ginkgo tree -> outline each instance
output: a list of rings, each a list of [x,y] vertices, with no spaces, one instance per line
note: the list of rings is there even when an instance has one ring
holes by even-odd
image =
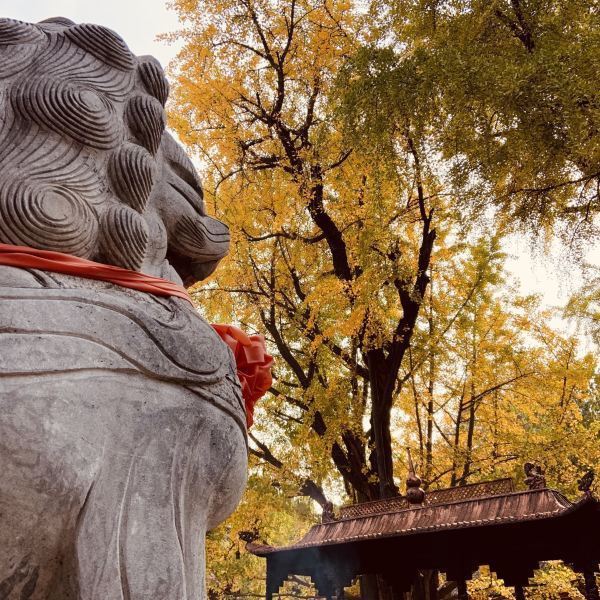
[[[577,335],[570,335],[551,325],[556,312],[541,308],[536,297],[521,297],[508,282],[498,236],[484,236],[472,244],[441,244],[433,254],[430,272],[432,292],[426,296],[408,357],[398,377],[405,380],[396,397],[391,423],[396,471],[405,474],[405,445],[411,447],[427,487],[442,487],[512,475],[523,486],[523,462],[534,461],[544,466],[549,484],[575,497],[578,477],[600,462],[600,421],[588,417],[600,408],[594,384],[597,362],[591,354],[585,352]],[[254,529],[257,541],[279,544],[297,539],[313,520],[309,507],[298,498],[298,475],[311,476],[340,498],[345,491],[336,486],[326,446],[318,436],[311,436],[308,425],[284,416],[285,404],[277,395],[266,399],[251,437],[260,444],[253,458],[250,489],[241,510],[209,542],[209,556],[218,575],[212,585],[223,595],[260,594],[264,564],[247,553],[236,559],[241,531]],[[557,566],[543,570],[539,576],[551,588],[576,584],[576,576]],[[351,422],[349,400],[341,417],[322,409],[331,428]],[[351,390],[337,386],[329,401],[335,410],[340,411],[340,397],[351,398]],[[293,582],[299,597],[311,597],[305,582]],[[474,580],[472,589],[480,591],[481,579]],[[497,591],[500,584],[494,582],[489,591]],[[508,598],[511,591],[502,588]]]
[[[510,50],[515,61],[515,31],[484,3],[422,2],[359,2],[324,0],[177,0],[171,3],[181,18],[183,47],[172,67],[174,82],[169,124],[203,163],[206,203],[232,229],[232,250],[212,279],[192,292],[200,308],[212,321],[237,321],[247,329],[264,333],[276,357],[273,388],[260,405],[250,437],[252,476],[246,503],[230,523],[213,534],[208,546],[215,565],[209,588],[216,597],[259,593],[260,577],[250,576],[257,563],[247,556],[236,560],[240,530],[271,542],[292,538],[313,518],[300,496],[308,496],[329,511],[331,500],[363,501],[397,494],[405,472],[405,446],[412,446],[427,486],[455,485],[496,475],[518,475],[523,460],[543,460],[552,482],[570,491],[579,472],[596,459],[597,424],[584,416],[594,404],[594,359],[581,351],[576,339],[550,327],[551,316],[507,286],[500,247],[510,217],[524,212],[514,204],[481,232],[467,207],[503,206],[504,197],[539,198],[539,193],[509,194],[517,176],[519,189],[540,184],[539,164],[545,164],[544,181],[554,173],[540,149],[545,133],[526,131],[532,121],[505,117],[515,132],[502,138],[471,127],[503,100],[499,87],[490,90],[492,74],[507,85],[514,76],[499,65],[471,86],[478,94],[462,94],[460,63],[449,63],[454,54],[476,62],[468,53],[470,34],[480,32],[486,51]],[[576,207],[566,166],[552,198]],[[469,25],[471,16],[478,23],[493,19],[492,38]],[[492,7],[514,19],[514,7],[499,1]],[[491,151],[491,141],[510,152],[505,166],[500,150]],[[364,597],[376,598],[378,591],[363,588]],[[282,517],[271,519],[268,504]]]
[[[593,0],[374,0],[367,3],[371,36],[351,58],[345,68],[346,113],[362,136],[378,137],[404,112],[407,99],[417,96],[423,116],[435,122],[436,146],[447,163],[454,190],[475,217],[487,206],[499,207],[507,221],[524,223],[536,233],[563,230],[570,240],[575,234],[585,242],[595,231],[594,219],[600,208],[600,92],[596,81],[600,65],[600,11]]]
[[[331,111],[330,96],[343,61],[355,50],[361,19],[348,2],[266,1],[191,3],[174,3],[187,23],[190,41],[179,56],[173,123],[183,141],[200,151],[211,168],[209,188],[218,200],[218,212],[235,231],[236,241],[229,264],[217,280],[219,290],[230,292],[232,301],[241,305],[237,316],[248,325],[267,331],[281,358],[273,393],[288,402],[319,439],[331,448],[331,457],[348,486],[362,500],[395,495],[390,427],[390,417],[399,369],[410,343],[428,281],[427,272],[435,238],[434,218],[436,181],[428,163],[420,129],[413,128],[408,111],[402,122],[394,161],[378,165],[375,154],[365,154],[348,142]],[[330,427],[327,413],[348,416],[344,426]],[[366,440],[361,427],[367,409],[371,432]]]
[[[520,296],[508,281],[498,237],[483,238],[461,250],[454,249],[446,265],[432,261],[431,288],[438,291],[426,297],[423,309],[426,318],[419,335],[415,337],[404,377],[410,382],[400,392],[397,403],[405,418],[406,437],[412,440],[414,455],[419,456],[426,485],[462,485],[474,479],[487,479],[510,474],[520,481],[522,463],[528,457],[545,465],[549,480],[561,489],[576,494],[577,476],[600,462],[600,454],[596,449],[600,424],[587,416],[597,403],[594,387],[596,359],[586,350],[579,336],[562,332],[550,325],[557,315],[556,310],[542,309],[536,296]],[[466,299],[462,290],[473,281],[480,281],[477,293]]]

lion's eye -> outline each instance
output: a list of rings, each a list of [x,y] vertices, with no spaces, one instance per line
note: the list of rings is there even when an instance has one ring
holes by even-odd
[[[184,181],[170,177],[168,181],[169,186],[173,189],[191,205],[197,213],[204,214],[204,209],[202,196],[192,187]]]
[[[199,184],[196,173],[192,171],[193,167],[191,164],[187,165],[187,157],[179,157],[186,159],[186,161],[168,160],[169,167],[174,172],[177,177],[190,187],[203,199],[203,191]]]

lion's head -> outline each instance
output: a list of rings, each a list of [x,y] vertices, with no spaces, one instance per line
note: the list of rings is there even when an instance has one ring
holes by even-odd
[[[61,17],[34,24],[0,18],[0,242],[62,252],[159,276],[189,284],[208,276],[228,250],[229,238],[226,226],[205,214],[202,189],[190,159],[165,129],[164,107],[170,88],[159,63],[152,56],[135,57],[120,37],[108,28],[89,24],[76,24]]]

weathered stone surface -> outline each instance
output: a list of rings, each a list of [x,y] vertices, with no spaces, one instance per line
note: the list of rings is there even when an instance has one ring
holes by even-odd
[[[159,298],[106,283],[40,271],[0,266],[0,599],[99,600],[196,599],[204,597],[204,535],[235,508],[245,484],[247,456],[244,409],[232,354],[204,320],[184,300]],[[189,284],[208,275],[228,250],[228,229],[205,214],[200,184],[190,160],[163,127],[168,84],[155,58],[134,56],[117,34],[103,27],[56,18],[36,25],[0,18],[0,242],[60,251]]]

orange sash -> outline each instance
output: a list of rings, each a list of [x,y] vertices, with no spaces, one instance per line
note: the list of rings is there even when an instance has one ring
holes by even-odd
[[[171,281],[118,267],[99,263],[60,252],[41,250],[23,246],[0,244],[0,264],[8,266],[24,268],[31,268],[61,273],[109,282],[128,288],[160,296],[176,296],[186,300],[191,303],[191,300],[185,288]]]

